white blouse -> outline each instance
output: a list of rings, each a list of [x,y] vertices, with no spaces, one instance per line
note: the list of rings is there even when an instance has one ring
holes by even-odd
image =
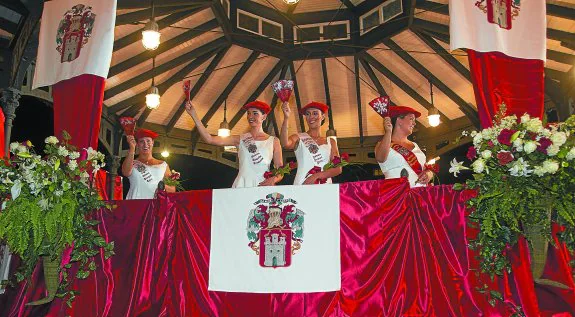
[[[426,184],[416,184],[418,176],[415,172],[407,162],[404,157],[395,150],[391,148],[386,161],[382,163],[378,163],[386,179],[399,178],[401,177],[401,170],[406,169],[408,173],[408,179],[411,186],[414,187],[426,186]],[[412,151],[415,155],[418,161],[423,168],[426,162],[426,156],[416,143],[414,143],[415,147]]]
[[[154,198],[154,195],[158,186],[159,182],[163,180],[167,167],[166,161],[156,165],[147,165],[139,161],[135,160],[132,166],[132,172],[128,178],[130,183],[130,187],[126,197],[126,199],[150,199]]]

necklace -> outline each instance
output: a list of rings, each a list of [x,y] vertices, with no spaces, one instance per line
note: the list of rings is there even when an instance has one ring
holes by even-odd
[[[150,162],[153,162],[154,158],[153,157],[149,159],[145,161],[144,161],[140,159],[140,162],[144,163],[146,165],[150,165]]]

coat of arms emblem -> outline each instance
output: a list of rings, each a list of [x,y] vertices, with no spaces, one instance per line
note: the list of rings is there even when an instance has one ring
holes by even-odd
[[[500,27],[508,30],[512,28],[512,20],[516,18],[519,14],[521,2],[521,0],[472,0],[476,1],[474,5],[487,14],[489,23],[497,24]]]
[[[74,6],[64,14],[64,16],[59,25],[56,40],[57,45],[56,50],[61,54],[61,63],[70,62],[76,59],[80,56],[81,50],[88,42],[91,36],[96,16],[92,11],[92,7],[80,4]]]
[[[267,195],[265,199],[261,199],[253,203],[256,207],[250,211],[247,223],[247,236],[249,240],[248,246],[259,256],[259,263],[261,267],[270,268],[287,267],[291,265],[292,256],[300,249],[303,241],[304,219],[304,212],[296,208],[297,202],[292,199],[286,198],[281,193],[272,193]]]

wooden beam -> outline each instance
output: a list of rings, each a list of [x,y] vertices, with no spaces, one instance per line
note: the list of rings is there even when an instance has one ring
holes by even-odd
[[[414,58],[391,39],[385,39],[381,42],[390,48],[403,60],[423,76],[429,80],[449,98],[455,103],[457,104],[462,111],[471,121],[475,126],[479,127],[480,125],[477,111],[458,95],[434,75],[425,67]]]
[[[417,0],[416,8],[419,9],[426,11],[438,13],[446,15],[450,14],[449,13],[449,9],[448,4],[443,4],[435,2],[429,1],[425,1]]]
[[[429,36],[416,31],[414,33],[429,47],[436,53],[455,70],[462,76],[471,82],[470,71],[464,66],[454,57],[446,50],[434,40]]]
[[[356,8],[350,0],[340,0],[340,2],[342,2],[350,11],[354,12]]]
[[[547,29],[547,36],[548,38],[566,43],[567,45],[571,45],[575,46],[575,33],[572,33],[554,29],[548,28]]]
[[[281,61],[276,64],[263,80],[260,84],[248,98],[245,102],[250,102],[256,100],[261,94],[265,89],[269,88],[270,85],[275,76],[280,72],[284,64],[285,63]],[[230,122],[230,130],[234,128],[238,121],[243,117],[246,110],[240,109],[234,116]]]
[[[214,1],[206,0],[193,0],[195,1],[187,0],[163,0],[155,2],[155,9],[156,13],[160,8],[168,7],[172,7],[186,5],[209,5]],[[150,8],[150,1],[134,0],[119,0],[117,4],[117,9],[129,9]]]
[[[300,125],[300,131],[305,131],[305,126],[303,116],[300,112],[301,108],[302,108],[297,79],[296,73],[293,61],[289,63],[291,78],[294,82],[294,92],[293,90],[295,100],[296,102],[297,111]]]
[[[412,27],[412,29],[416,30],[421,33],[426,34],[435,39],[441,41],[446,44],[448,44],[450,43],[450,39],[449,35],[442,34],[424,29],[419,28],[415,27]]]
[[[146,51],[132,57],[111,67],[109,72],[108,79],[139,64],[172,49],[177,46],[189,41],[217,27],[217,20],[212,20],[199,26],[198,25],[198,30],[194,29],[189,30],[172,38],[165,42],[160,44],[160,45],[155,51]],[[217,42],[216,41],[210,42],[212,43]]]
[[[278,100],[277,94],[273,93],[272,100],[270,105],[271,107],[270,116],[268,116],[268,120],[267,124],[266,131],[270,129],[269,128],[270,124],[273,124],[274,130],[276,136],[279,136],[279,132],[275,115],[275,108],[277,104],[277,100]],[[281,70],[279,77],[280,79],[285,78],[286,73],[288,68],[287,65],[284,65]]]
[[[395,74],[387,68],[381,63],[376,59],[367,53],[363,53],[359,56],[368,63],[375,68],[387,78],[397,86],[401,89],[413,99],[429,111],[433,106],[427,99],[423,97]],[[451,120],[440,111],[441,120],[444,122],[449,123]]]
[[[210,59],[217,51],[211,51],[197,58],[177,72],[167,80],[158,86],[158,89],[161,96],[172,86],[177,83],[182,81],[190,73],[199,67]],[[141,127],[151,112],[151,109],[146,108],[144,112],[140,117],[137,124]]]
[[[409,3],[410,3],[410,7],[407,9],[409,10],[408,14],[409,18],[408,27],[412,25],[414,17],[415,17],[415,12],[416,4],[417,0],[410,0]]]
[[[194,101],[193,100],[208,79],[222,60],[231,46],[227,46],[219,51],[204,71],[198,80],[194,85],[190,91],[190,100]],[[185,111],[186,102],[182,102],[179,106],[166,127],[167,134],[171,132]]]
[[[187,10],[171,14],[157,21],[158,26],[160,31],[194,14],[200,10],[195,10]],[[140,29],[114,41],[114,45],[113,47],[114,51],[117,51],[136,42],[141,41],[142,37],[142,32],[144,29],[144,27],[140,28]]]
[[[285,12],[289,15],[292,15],[295,10],[297,7],[299,3],[300,2],[298,2],[294,4],[289,6],[287,12]]]
[[[2,17],[0,17],[0,29],[1,29],[16,36],[16,34],[18,30],[18,24],[8,20]]]
[[[563,72],[556,70],[548,68],[543,69],[545,73],[545,77],[548,77],[552,79],[556,80],[560,82],[565,80],[568,73],[569,72]]]
[[[118,15],[116,18],[115,25],[118,26],[123,25],[130,24],[142,21],[149,20],[151,16],[151,9],[148,2],[148,8],[124,14]],[[207,6],[207,4],[204,3],[200,4],[188,4],[179,6],[161,7],[154,7],[154,13],[156,17],[175,13],[183,11],[187,11],[196,8],[203,8]]]
[[[230,20],[227,15],[227,12],[225,12],[221,2],[218,0],[213,0],[211,6],[213,13],[219,25],[222,29],[225,37],[227,41],[231,43],[232,37],[231,39],[232,28]],[[231,0],[229,3],[230,7],[232,5]],[[230,10],[231,12],[231,7]]]
[[[412,26],[418,28],[434,32],[435,33],[441,34],[449,36],[449,26],[447,25],[442,24],[429,21],[416,18],[413,21]]]
[[[561,63],[571,65],[575,65],[575,55],[570,54],[552,50],[548,49],[547,50],[547,59],[553,60]]]
[[[575,9],[562,6],[548,3],[546,5],[546,11],[547,15],[563,18],[571,20],[575,20]]]
[[[229,95],[256,60],[260,54],[259,52],[252,52],[251,54],[241,67],[236,73],[229,83],[209,109],[202,119],[202,123],[206,125],[228,97]],[[194,149],[196,144],[199,139],[199,134],[196,127],[194,127],[191,133],[192,137],[192,146]]]
[[[358,113],[358,126],[359,130],[360,144],[363,144],[364,139],[363,130],[363,124],[362,107],[361,88],[360,75],[359,58],[358,56],[354,56],[354,65],[355,77],[356,93],[356,97]]]
[[[220,40],[216,40],[178,57],[170,61],[155,67],[155,68],[131,79],[117,86],[112,88],[105,92],[105,100],[124,90],[146,81],[157,75],[161,74],[198,57],[213,51],[213,50],[221,47],[226,44],[225,41]],[[110,107],[111,112],[115,113],[133,104],[135,100],[131,97]],[[122,86],[120,91],[118,86]]]
[[[330,94],[328,76],[327,71],[327,67],[325,58],[322,58],[321,61],[322,70],[324,87],[326,102],[327,105],[329,105],[328,114],[329,123],[329,127],[330,129],[334,129],[333,114]]]
[[[380,96],[388,96],[383,86],[377,77],[375,73],[369,64],[364,59],[360,59],[360,61],[364,69],[368,75],[378,92]],[[391,101],[392,103],[393,105],[393,101]]]

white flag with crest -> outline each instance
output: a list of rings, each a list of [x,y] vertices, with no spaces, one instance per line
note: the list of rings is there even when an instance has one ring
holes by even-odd
[[[84,74],[91,74],[105,78],[107,78],[113,50],[114,30],[117,0],[53,0],[45,2],[41,22],[38,53],[33,83],[33,89],[54,84],[60,81],[68,79]]]

